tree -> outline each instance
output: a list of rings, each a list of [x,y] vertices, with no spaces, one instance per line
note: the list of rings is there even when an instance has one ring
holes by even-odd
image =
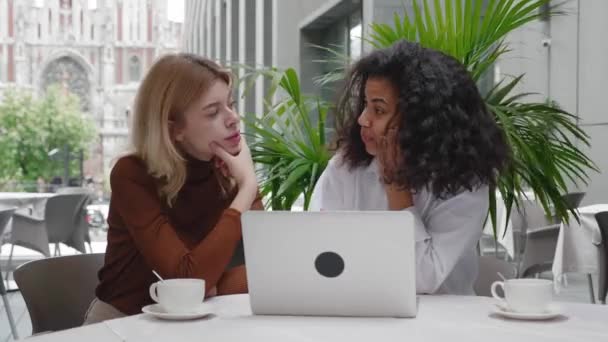
[[[10,181],[18,184],[32,182],[41,177],[47,180],[55,176],[63,174],[63,162],[49,158],[49,152],[54,149],[58,149],[62,151],[66,148],[73,152],[82,151],[86,152],[95,135],[95,130],[92,122],[83,116],[76,96],[65,92],[57,86],[50,86],[43,97],[36,99],[26,91],[10,90],[6,92],[0,106],[0,187]],[[70,161],[70,170],[79,170],[78,161],[74,160]]]

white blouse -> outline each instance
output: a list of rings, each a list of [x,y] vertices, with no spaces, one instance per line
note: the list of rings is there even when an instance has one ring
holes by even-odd
[[[473,285],[477,277],[478,269],[477,243],[481,236],[489,205],[488,186],[484,186],[473,192],[465,191],[442,201],[425,190],[413,194],[414,207],[406,209],[414,214],[415,220],[416,285],[417,293],[474,295]],[[388,210],[388,201],[378,173],[378,167],[375,159],[369,166],[349,170],[338,155],[331,159],[315,188],[311,199],[310,210]]]

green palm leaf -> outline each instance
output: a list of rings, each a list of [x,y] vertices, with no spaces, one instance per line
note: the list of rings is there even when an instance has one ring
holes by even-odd
[[[494,113],[497,122],[502,128],[513,151],[513,164],[499,177],[498,188],[508,212],[513,205],[519,207],[527,189],[532,190],[547,213],[565,221],[569,219],[567,207],[561,196],[567,191],[567,180],[577,185],[589,182],[589,172],[599,171],[595,164],[578,146],[590,146],[589,136],[577,125],[575,116],[550,103],[527,102],[529,93],[518,93],[514,91],[523,79],[523,75],[510,80],[501,80],[485,96],[486,105]],[[392,24],[374,23],[369,26],[369,34],[363,39],[374,48],[387,47],[401,40],[417,41],[423,46],[441,51],[454,57],[463,63],[477,82],[486,74],[498,59],[510,51],[504,40],[510,32],[538,19],[543,14],[538,10],[550,0],[413,0],[411,13],[395,13]],[[489,195],[490,202],[489,217],[496,231],[496,205],[497,197],[492,191]],[[554,6],[550,11],[550,15],[562,14]],[[576,212],[572,211],[573,216],[578,219]]]
[[[266,97],[270,99],[275,97],[279,99],[276,103],[267,105],[264,113],[251,119],[245,119],[246,129],[254,162],[258,165],[261,188],[261,193],[270,199],[265,205],[273,210],[290,210],[298,198],[303,197],[305,210],[309,208],[311,195],[318,179],[328,163],[330,156],[325,143],[325,117],[330,105],[316,98],[310,98],[302,94],[299,80],[296,72],[292,68],[284,71],[272,70],[263,70],[258,73],[251,73],[250,77],[265,77],[271,79],[272,83],[278,85],[276,93]],[[317,119],[316,123],[312,121],[313,116]]]

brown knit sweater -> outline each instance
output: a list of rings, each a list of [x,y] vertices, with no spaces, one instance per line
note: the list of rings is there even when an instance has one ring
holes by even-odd
[[[96,290],[96,297],[128,315],[139,314],[143,306],[153,303],[149,295],[149,286],[157,280],[152,272],[153,268],[164,278],[201,278],[205,280],[207,293],[215,286],[219,294],[242,293],[248,291],[242,249],[240,212],[228,207],[234,196],[222,196],[220,186],[211,163],[192,159],[188,160],[186,181],[171,209],[159,196],[157,180],[149,175],[142,160],[134,156],[120,158],[109,175],[112,191],[108,221],[109,227],[105,263],[98,275],[100,282]],[[254,203],[251,209],[263,209],[259,196]]]

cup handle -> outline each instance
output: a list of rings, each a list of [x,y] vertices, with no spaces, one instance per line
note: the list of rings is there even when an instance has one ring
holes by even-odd
[[[507,304],[504,297],[500,297],[497,293],[496,291],[498,287],[501,287],[504,294],[504,282],[500,281],[495,281],[491,286],[491,292],[492,296],[496,299],[505,307],[507,307]]]
[[[158,304],[159,300],[157,293],[157,287],[158,283],[154,283],[150,286],[149,291],[150,297],[156,302],[157,302]]]

